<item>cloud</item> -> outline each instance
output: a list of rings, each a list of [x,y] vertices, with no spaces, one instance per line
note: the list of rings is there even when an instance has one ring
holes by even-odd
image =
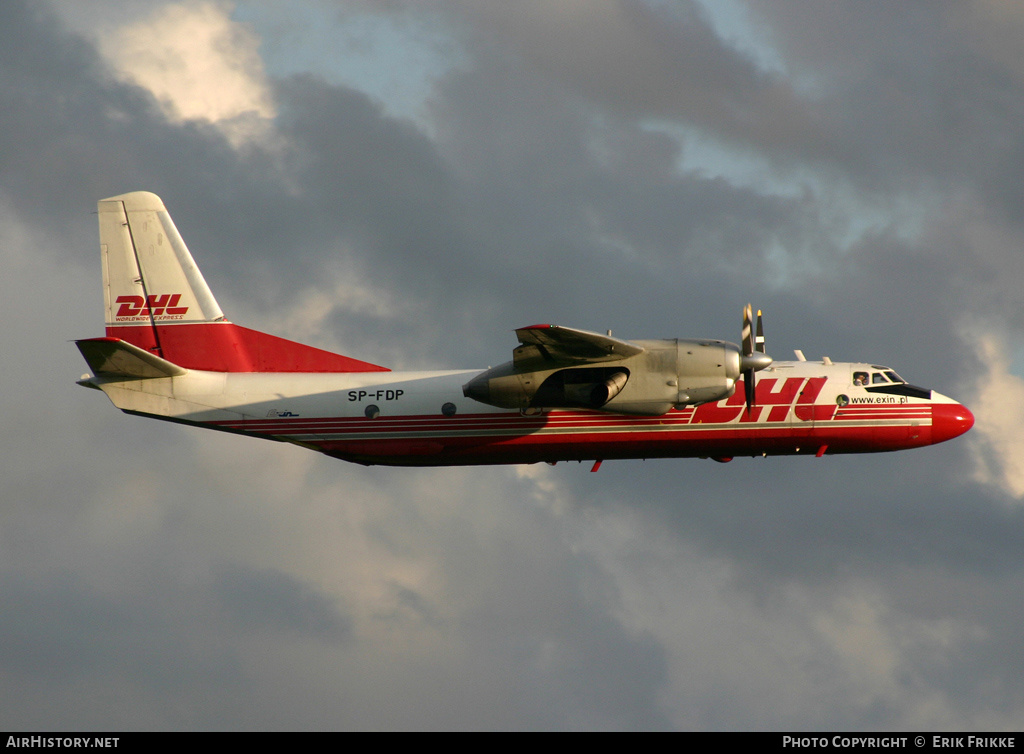
[[[969,335],[977,350],[978,361],[987,370],[979,376],[972,408],[976,418],[977,466],[974,476],[981,482],[998,486],[1018,502],[1024,499],[1024,399],[1024,379],[1010,372],[1007,345],[990,331],[972,328]]]
[[[713,128],[730,137],[781,147],[796,141],[819,140],[807,102],[801,102],[785,80],[769,74],[718,37],[701,8],[693,3],[678,3],[671,6],[603,0],[592,2],[461,3],[465,16],[480,27],[492,42],[509,46],[539,73],[630,118],[683,118],[704,128]]]
[[[768,71],[719,36],[711,19],[689,3],[363,3],[313,15],[343,37],[429,22],[428,37],[457,40],[459,65],[436,70],[415,121],[380,103],[380,84],[274,64],[264,50],[288,47],[248,4],[150,3],[129,18],[122,2],[56,5],[9,1],[0,5],[0,304],[10,326],[0,332],[8,442],[1,457],[0,585],[11,598],[0,623],[0,699],[14,727],[189,729],[350,728],[646,729],[1012,727],[1021,719],[1024,646],[1019,639],[1021,520],[1015,405],[995,398],[1021,388],[1000,344],[1020,341],[1017,87],[1012,55],[991,16],[949,15],[949,6],[751,4],[749,32],[781,62]],[[159,192],[227,313],[242,324],[325,345],[377,363],[423,368],[507,361],[515,327],[541,319],[634,337],[738,337],[740,306],[751,298],[767,311],[769,352],[781,359],[789,349],[889,364],[912,380],[964,399],[979,419],[972,436],[931,449],[880,456],[628,462],[529,468],[389,469],[351,466],[293,447],[125,416],[73,381],[86,369],[69,340],[103,332],[94,200],[135,188]],[[145,28],[157,43],[127,81],[117,51],[99,50],[98,18],[123,30],[126,52]],[[240,140],[222,127],[248,112],[280,141]],[[386,14],[389,24],[351,26],[355,14]],[[756,179],[738,180],[734,164],[756,166]],[[384,57],[393,38],[368,41]],[[987,463],[974,472],[973,442]]]
[[[231,19],[229,3],[190,0],[182,3],[170,3],[158,8],[147,18],[127,24],[102,37],[101,51],[124,79],[145,88],[156,98],[166,116],[176,121],[205,120],[214,123],[237,145],[263,136],[277,109],[258,51],[259,39],[250,28]]]
[[[1024,58],[1015,42],[1024,31],[1024,14],[1016,4],[1002,0],[974,0],[974,2],[955,5],[946,10],[952,28],[962,31],[966,44],[976,50],[977,54],[995,66],[1001,67],[1020,83],[1024,83]]]

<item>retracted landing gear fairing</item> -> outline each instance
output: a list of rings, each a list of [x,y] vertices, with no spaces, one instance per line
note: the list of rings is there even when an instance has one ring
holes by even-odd
[[[344,460],[365,464],[428,466],[583,461],[631,458],[699,457],[725,461],[737,456],[812,455],[890,451],[931,445],[959,436],[971,428],[974,418],[966,407],[934,391],[909,385],[887,366],[830,361],[775,361],[765,353],[760,313],[744,310],[742,345],[711,339],[628,340],[554,325],[535,325],[515,330],[520,343],[509,362],[487,370],[399,372],[232,324],[226,319],[159,197],[149,192],[133,192],[98,202],[107,336],[76,341],[93,374],[83,376],[79,384],[103,391],[117,407],[128,413],[292,443]]]

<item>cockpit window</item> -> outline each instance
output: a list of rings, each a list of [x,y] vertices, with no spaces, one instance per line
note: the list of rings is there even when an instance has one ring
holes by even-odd
[[[897,383],[904,383],[905,381],[895,372],[890,370],[885,372],[885,373],[892,382]]]
[[[853,373],[853,384],[856,386],[864,386],[868,384],[868,380],[869,376],[867,372],[859,371]]]
[[[888,379],[881,373],[872,373],[872,384],[884,384],[888,382]]]

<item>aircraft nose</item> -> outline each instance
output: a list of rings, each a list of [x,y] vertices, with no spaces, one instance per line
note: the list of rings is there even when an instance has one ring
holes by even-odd
[[[971,411],[961,404],[956,403],[952,404],[941,404],[933,406],[932,433],[932,443],[939,443],[960,436],[969,430],[974,424],[975,419]]]

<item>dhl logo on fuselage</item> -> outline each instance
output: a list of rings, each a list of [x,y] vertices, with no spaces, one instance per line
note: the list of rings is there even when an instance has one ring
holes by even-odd
[[[169,319],[181,319],[188,311],[188,306],[178,306],[182,294],[177,293],[173,294],[152,294],[145,298],[139,295],[119,295],[114,303],[121,304],[115,315],[115,321],[156,318]]]
[[[696,408],[690,423],[729,423],[739,418],[740,423],[751,423],[760,421],[763,414],[767,411],[766,421],[771,422],[787,421],[791,407],[797,418],[803,421],[820,421],[830,419],[837,408],[834,404],[814,405],[817,398],[827,381],[826,377],[791,377],[783,380],[768,378],[757,380],[755,390],[755,404],[748,413],[745,408],[744,390],[741,382],[732,396],[724,401],[702,404]]]

